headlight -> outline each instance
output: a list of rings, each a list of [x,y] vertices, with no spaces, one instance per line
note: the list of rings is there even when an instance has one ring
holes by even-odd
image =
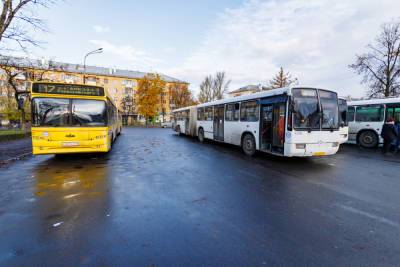
[[[306,144],[296,144],[296,149],[305,149],[306,148]]]

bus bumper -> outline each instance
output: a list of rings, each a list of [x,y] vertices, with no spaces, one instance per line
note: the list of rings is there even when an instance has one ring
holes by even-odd
[[[32,155],[58,154],[79,153],[91,153],[102,152],[104,153],[109,151],[111,146],[110,136],[105,133],[107,132],[100,132],[100,138],[91,138],[88,140],[64,140],[61,138],[55,140],[51,138],[45,137],[33,131],[32,134]]]
[[[339,148],[339,143],[335,142],[329,143],[324,143],[320,144],[316,143],[301,144],[299,147],[299,144],[285,144],[284,153],[285,156],[292,157],[304,157],[321,156],[325,156],[332,155],[336,154]]]

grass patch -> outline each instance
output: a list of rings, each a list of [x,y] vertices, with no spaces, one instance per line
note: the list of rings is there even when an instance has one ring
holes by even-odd
[[[18,139],[27,137],[31,135],[30,131],[27,131],[19,129],[11,129],[9,130],[0,130],[0,142],[2,141],[6,141]]]

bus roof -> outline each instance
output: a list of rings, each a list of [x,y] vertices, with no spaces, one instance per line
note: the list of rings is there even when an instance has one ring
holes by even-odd
[[[291,89],[290,87],[284,87],[286,88],[282,88],[274,89],[266,91],[258,92],[250,94],[234,97],[218,100],[213,101],[197,105],[197,107],[201,107],[219,105],[227,103],[237,102],[255,99],[272,96],[277,95],[286,94],[284,93],[289,94]]]
[[[367,105],[380,104],[399,103],[400,103],[400,98],[396,97],[398,98],[393,97],[393,98],[372,99],[366,100],[350,101],[346,102],[348,103],[348,106]]]
[[[197,107],[194,105],[193,106],[189,106],[173,110],[172,112],[178,112],[188,110],[192,108],[193,108]]]
[[[288,87],[280,88],[264,91],[258,92],[251,94],[234,97],[225,99],[218,100],[201,104],[200,104],[196,107],[201,107],[218,105],[223,104],[237,102],[244,101],[261,98],[284,94],[291,95],[291,90],[294,89],[314,89],[332,91],[330,90],[320,88],[306,87],[297,86],[295,87]]]

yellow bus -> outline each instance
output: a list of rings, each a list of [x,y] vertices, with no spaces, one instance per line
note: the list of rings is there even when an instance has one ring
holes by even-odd
[[[108,152],[111,148],[114,141],[121,131],[118,113],[118,110],[111,98],[103,87],[87,85],[43,82],[34,82],[31,87],[32,125],[31,127],[33,155],[46,154],[83,153],[98,152]]]

